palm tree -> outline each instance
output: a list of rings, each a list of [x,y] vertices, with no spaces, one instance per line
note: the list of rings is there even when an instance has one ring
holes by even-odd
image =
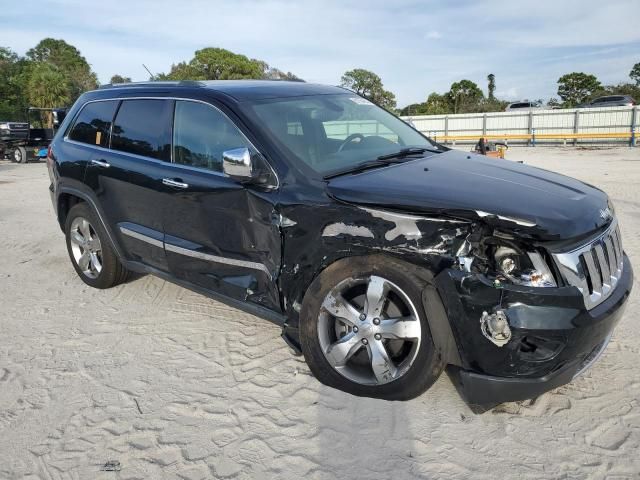
[[[70,87],[67,80],[64,75],[57,70],[54,66],[44,63],[38,63],[33,66],[27,84],[27,95],[31,106],[43,108],[53,108],[66,105],[70,100]],[[50,129],[53,123],[52,115],[47,115],[47,127]]]
[[[496,88],[495,81],[495,75],[491,73],[487,76],[488,84],[488,99],[491,101],[495,99],[494,93]]]

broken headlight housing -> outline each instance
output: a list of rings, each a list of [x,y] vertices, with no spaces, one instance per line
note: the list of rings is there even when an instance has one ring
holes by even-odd
[[[554,277],[547,263],[541,254],[535,251],[522,252],[510,246],[497,246],[493,255],[495,263],[495,272],[497,280],[504,280],[517,285],[536,287],[556,287],[557,285]]]

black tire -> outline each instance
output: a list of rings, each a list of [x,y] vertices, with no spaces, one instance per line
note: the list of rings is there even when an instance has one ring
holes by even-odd
[[[20,146],[15,148],[13,152],[13,160],[18,163],[27,163],[28,159],[27,156],[27,152],[25,148]]]
[[[391,400],[409,400],[422,394],[437,380],[445,366],[440,354],[436,352],[422,300],[422,292],[428,283],[429,273],[399,260],[381,255],[357,257],[339,260],[322,271],[310,286],[304,298],[300,316],[300,336],[302,349],[306,361],[315,377],[325,385],[339,389],[354,395]],[[421,325],[421,341],[414,361],[404,375],[388,383],[376,385],[365,385],[352,381],[336,371],[327,359],[321,347],[318,332],[318,319],[322,303],[327,294],[337,285],[346,279],[366,277],[373,275],[383,277],[401,288],[407,295],[416,308]]]
[[[129,272],[120,262],[98,217],[92,209],[85,203],[81,202],[73,206],[68,213],[65,224],[65,232],[67,248],[70,259],[79,277],[88,285],[95,288],[102,289],[110,288],[122,283],[127,279]],[[72,224],[76,218],[84,218],[89,222],[92,229],[100,240],[101,248],[101,264],[102,268],[95,278],[88,276],[80,267],[74,256],[72,248],[71,235]]]

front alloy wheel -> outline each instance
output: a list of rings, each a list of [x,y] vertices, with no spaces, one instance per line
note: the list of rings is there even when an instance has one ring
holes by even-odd
[[[432,277],[428,271],[395,258],[382,255],[345,257],[328,266],[319,274],[306,291],[299,317],[299,333],[303,354],[314,376],[323,383],[355,395],[394,400],[408,400],[421,394],[433,384],[444,368],[444,359],[439,349],[435,348],[422,296]]]
[[[402,377],[414,362],[420,345],[421,327],[416,309],[407,295],[400,287],[382,277],[373,275],[365,278],[344,280],[332,289],[324,299],[318,320],[318,333],[320,345],[326,358],[336,371],[350,380],[363,385],[381,385]]]

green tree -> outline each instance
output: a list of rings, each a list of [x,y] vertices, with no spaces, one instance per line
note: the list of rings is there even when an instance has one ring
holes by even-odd
[[[130,77],[125,77],[118,74],[116,74],[111,77],[110,82],[111,84],[115,84],[130,83],[132,81]]]
[[[168,75],[161,77],[174,80],[220,80],[243,79],[259,79],[263,78],[264,72],[264,63],[257,60],[250,59],[244,55],[234,53],[225,49],[209,47],[196,51],[193,59],[188,62],[182,62],[172,66]]]
[[[443,95],[433,92],[428,97],[426,101],[422,103],[411,104],[403,108],[399,113],[404,116],[409,115],[435,115],[452,113],[452,108],[446,95]]]
[[[504,111],[509,102],[498,99],[494,97],[494,99],[490,99],[486,98],[482,99],[474,106],[471,109],[468,113],[475,112],[499,112]]]
[[[564,101],[563,105],[569,107],[573,107],[590,99],[593,95],[602,90],[602,85],[594,75],[588,74],[581,72],[575,72],[561,76],[558,81],[558,95]]]
[[[452,84],[450,90],[447,94],[449,101],[453,107],[453,113],[465,113],[473,111],[484,97],[482,90],[477,85],[477,84],[469,80],[464,79],[460,81]]]
[[[492,102],[495,98],[494,94],[495,92],[496,87],[495,80],[495,76],[492,72],[487,76],[488,84],[488,99]]]
[[[634,81],[637,86],[640,86],[640,62],[637,62],[632,68],[632,69],[629,74],[629,77]]]
[[[195,52],[194,56],[190,61],[173,64],[169,72],[151,76],[151,80],[223,80],[246,79],[260,79],[283,80],[304,81],[291,72],[285,72],[274,67],[270,67],[267,62],[255,59],[220,48],[208,47]]]
[[[423,110],[424,114],[429,115],[447,114],[451,112],[451,106],[448,99],[446,95],[442,95],[434,92],[429,95],[426,102],[423,105]]]
[[[37,63],[31,70],[27,86],[28,95],[28,99],[31,106],[45,108],[52,108],[68,104],[70,100],[69,96],[70,87],[64,74],[55,67],[47,63]],[[51,127],[51,117],[47,116],[48,127]]]
[[[9,48],[0,47],[0,121],[12,120],[16,121],[25,120],[25,115],[27,103],[25,96],[24,79],[25,61],[21,58]]]
[[[60,39],[46,38],[39,42],[36,46],[28,51],[26,55],[27,59],[35,65],[45,63],[54,67],[65,79],[64,83],[68,89],[66,96],[69,102],[75,101],[76,98],[85,91],[93,89],[97,87],[97,77],[86,60],[77,48]]]
[[[396,105],[395,95],[384,88],[381,78],[373,72],[363,69],[354,69],[344,73],[341,79],[341,86],[349,89],[361,95],[380,106],[388,110],[394,109]]]

